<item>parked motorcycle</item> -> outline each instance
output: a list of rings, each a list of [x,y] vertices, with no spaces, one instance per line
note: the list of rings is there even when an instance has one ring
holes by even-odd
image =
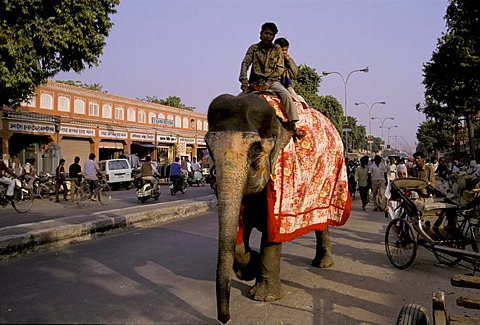
[[[35,179],[33,183],[33,192],[35,196],[35,197],[39,197],[43,199],[47,199],[52,195],[55,193],[55,177],[52,175],[48,173],[42,173],[39,175],[35,176]]]
[[[142,177],[136,177],[134,180],[134,184],[137,189],[136,193],[138,200],[144,203],[149,199],[152,198],[155,200],[158,200],[160,195],[161,195],[160,187],[158,184],[156,188],[153,187],[153,185],[152,181],[148,180],[142,179]],[[159,177],[160,176],[154,175],[154,176],[158,181]]]
[[[184,175],[180,175],[182,176],[171,178],[171,183],[169,187],[170,188],[170,192],[172,196],[176,194],[176,192],[180,192],[184,194],[185,194],[187,186],[187,182]]]

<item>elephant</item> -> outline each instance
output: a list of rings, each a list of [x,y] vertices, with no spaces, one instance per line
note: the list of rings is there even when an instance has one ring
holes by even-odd
[[[293,132],[285,127],[270,104],[258,94],[250,93],[236,96],[228,94],[220,95],[211,102],[207,115],[209,126],[205,139],[216,169],[219,233],[216,278],[217,319],[224,324],[230,320],[229,303],[233,269],[240,280],[256,280],[249,292],[250,298],[259,301],[269,302],[281,299],[283,295],[280,277],[281,242],[269,242],[265,235],[266,221],[266,206],[265,201],[267,180],[282,148],[291,141]],[[311,265],[321,268],[331,267],[333,263],[329,233],[327,228],[322,231],[315,231],[317,243],[315,256]],[[249,245],[249,237],[253,228],[257,228],[262,234],[260,253],[253,251]],[[267,177],[260,180],[249,176],[260,170],[264,170]],[[237,230],[240,214],[244,229],[239,243]]]

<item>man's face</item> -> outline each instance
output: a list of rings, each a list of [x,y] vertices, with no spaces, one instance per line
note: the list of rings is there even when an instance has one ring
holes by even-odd
[[[420,167],[423,167],[424,163],[424,159],[420,156],[416,156],[415,159],[416,164]]]
[[[288,53],[288,48],[289,48],[287,45],[286,47],[282,47],[282,53],[284,57],[287,57]]]
[[[272,43],[275,36],[275,34],[272,30],[267,28],[268,29],[265,29],[261,32],[260,37],[261,41],[266,44],[270,44]]]

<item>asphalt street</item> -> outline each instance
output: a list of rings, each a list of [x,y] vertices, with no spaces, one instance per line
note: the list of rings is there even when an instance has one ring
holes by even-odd
[[[0,262],[0,323],[10,323],[200,324],[216,324],[215,289],[215,272],[217,249],[217,223],[216,210],[195,216],[147,227],[112,233],[92,240],[21,256]],[[386,223],[383,213],[361,210],[357,199],[349,221],[342,227],[331,227],[331,233],[335,266],[325,270],[313,268],[309,265],[314,254],[315,241],[313,232],[283,245],[281,277],[286,296],[281,300],[271,303],[254,302],[246,297],[249,287],[254,284],[233,279],[231,297],[232,324],[394,324],[401,306],[408,303],[422,303],[431,313],[432,293],[438,289],[446,292],[448,312],[480,318],[478,312],[456,307],[455,300],[461,295],[472,295],[471,289],[452,287],[449,282],[452,275],[471,273],[462,266],[446,267],[437,264],[433,254],[420,248],[416,259],[412,266],[403,271],[393,268],[389,262],[384,250],[384,234]],[[254,231],[254,247],[258,247],[259,235]]]

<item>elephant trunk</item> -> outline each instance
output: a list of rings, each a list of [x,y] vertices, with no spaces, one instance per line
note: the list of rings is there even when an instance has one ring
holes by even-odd
[[[215,163],[218,204],[219,230],[218,253],[216,280],[217,310],[217,317],[220,322],[225,323],[230,319],[229,304],[234,254],[238,223],[243,195],[247,182],[247,178],[249,166],[249,159],[248,155],[249,149],[252,143],[259,140],[258,135],[254,133],[236,132],[213,132],[207,134],[206,139],[212,152]]]

